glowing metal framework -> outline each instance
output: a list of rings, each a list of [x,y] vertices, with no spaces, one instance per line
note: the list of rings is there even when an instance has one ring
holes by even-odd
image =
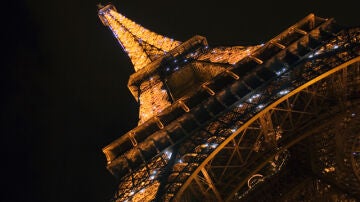
[[[311,14],[265,44],[260,46],[246,47],[209,47],[204,37],[196,36],[183,43],[172,43],[162,56],[150,63],[140,57],[130,57],[134,64],[141,64],[136,73],[131,76],[128,85],[133,95],[140,103],[140,112],[143,104],[143,112],[147,117],[140,116],[139,126],[114,141],[103,149],[108,162],[107,169],[120,179],[115,196],[114,201],[138,200],[183,201],[199,200],[218,201],[251,200],[255,193],[278,200],[295,200],[306,192],[313,197],[334,197],[340,200],[354,201],[360,197],[359,117],[360,79],[360,28],[342,28],[331,19],[322,19]],[[137,25],[116,13],[113,6],[107,6],[99,10],[99,17],[109,26],[126,50],[140,47],[144,36],[129,28],[127,24]],[[276,184],[278,192],[269,192],[270,187],[265,184]],[[286,190],[285,185],[292,184],[298,186],[297,190]],[[131,32],[135,45],[126,42],[130,36]],[[158,39],[154,34],[152,39],[147,38],[153,45]],[[127,38],[117,37],[124,31]],[[304,141],[310,143],[312,148],[305,146]],[[121,30],[118,25],[127,28]],[[309,182],[317,186],[308,186]],[[113,19],[116,23],[108,23]],[[297,178],[296,175],[307,177]],[[155,104],[157,100],[162,104]],[[347,131],[344,135],[341,130]]]
[[[116,38],[122,46],[124,50],[129,56],[133,64],[136,71],[144,67],[167,52],[171,50],[180,44],[180,42],[163,36],[153,32],[139,25],[117,12],[115,6],[109,5],[104,7],[99,10],[99,16],[104,25],[108,25],[113,32]]]

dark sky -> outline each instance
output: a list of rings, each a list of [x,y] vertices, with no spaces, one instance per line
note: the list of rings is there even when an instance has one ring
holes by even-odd
[[[3,6],[2,19],[6,23],[2,30],[3,59],[1,84],[3,102],[1,111],[2,125],[1,141],[3,145],[2,180],[4,194],[0,195],[0,201],[70,201],[107,201],[112,194],[116,185],[116,181],[105,168],[106,162],[101,148],[136,126],[138,112],[137,105],[126,87],[128,78],[133,71],[131,63],[108,29],[102,25],[97,16],[97,5],[99,1],[92,0],[82,1],[40,1],[28,0]],[[147,28],[178,40],[184,41],[196,34],[206,36],[210,45],[247,45],[264,43],[311,12],[323,17],[333,17],[341,24],[351,26],[360,25],[359,0],[325,1],[262,1],[253,0],[243,1],[200,1],[190,0],[174,1],[117,0],[113,3],[121,13]]]

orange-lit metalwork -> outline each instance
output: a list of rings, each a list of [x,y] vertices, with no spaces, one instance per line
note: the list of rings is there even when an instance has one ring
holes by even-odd
[[[116,11],[115,6],[109,5],[104,7],[99,10],[99,16],[102,21],[104,25],[108,26],[113,32],[115,36],[123,48],[130,58],[133,64],[136,72],[150,63],[174,48],[180,44],[180,42],[158,34],[151,31],[137,24]]]
[[[120,179],[113,201],[245,201],[293,201],[319,199],[342,201],[355,201],[360,198],[359,128],[360,122],[360,28],[344,28],[338,25],[331,19],[324,19],[311,14],[266,43],[259,46],[209,47],[204,37],[196,36],[176,46],[153,62],[148,63],[130,77],[128,86],[134,96],[140,103],[140,118],[139,125],[104,148],[108,170]],[[98,15],[103,15],[105,9],[101,9]]]

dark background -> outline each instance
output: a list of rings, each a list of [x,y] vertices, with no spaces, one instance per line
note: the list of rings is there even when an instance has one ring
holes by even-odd
[[[97,5],[99,1],[92,0],[82,1],[39,1],[29,0],[10,3],[2,6],[2,18],[1,40],[2,50],[1,81],[2,99],[1,119],[2,127],[1,138],[3,159],[1,164],[3,193],[0,197],[0,201],[108,201],[116,186],[116,181],[105,168],[106,160],[100,149],[135,126],[137,122],[138,107],[127,88],[127,79],[134,72],[131,63],[109,30],[103,26],[97,16]],[[329,1],[258,1],[254,0],[242,1],[197,1],[193,0],[173,1],[116,0],[113,3],[121,13],[147,28],[183,42],[196,34],[206,36],[210,45],[251,45],[265,42],[312,12],[322,17],[333,17],[341,24],[351,26],[360,25],[359,1]]]

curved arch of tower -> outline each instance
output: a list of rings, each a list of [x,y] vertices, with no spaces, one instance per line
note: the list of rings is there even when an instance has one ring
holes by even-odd
[[[107,168],[119,181],[113,201],[310,201],[318,200],[335,201],[358,201],[360,197],[360,27],[349,28],[339,25],[332,19],[326,19],[310,14],[266,43],[256,46],[211,47],[203,36],[195,36],[184,42],[179,42],[146,29],[117,12],[112,4],[99,9],[99,16],[104,25],[108,26],[134,65],[135,73],[130,76],[128,86],[135,99],[140,104],[139,125],[103,148],[107,161]]]

